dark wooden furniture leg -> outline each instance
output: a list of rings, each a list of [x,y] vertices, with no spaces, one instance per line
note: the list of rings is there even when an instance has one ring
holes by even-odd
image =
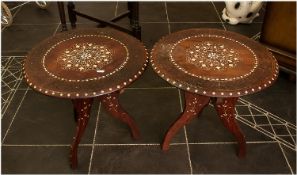
[[[136,139],[140,138],[140,134],[139,130],[134,121],[124,109],[123,111],[123,109],[119,103],[119,92],[114,92],[100,97],[99,98],[102,104],[109,113],[113,116],[121,120],[122,122],[126,123],[129,127],[133,138]]]
[[[139,3],[137,2],[128,2],[128,10],[130,11],[129,16],[130,21],[130,25],[132,29],[132,32],[133,36],[134,36],[140,40],[141,40],[141,28],[139,24]]]
[[[58,2],[57,2],[59,13],[61,23],[62,27],[62,31],[67,31],[67,28],[65,16],[64,3],[65,2],[60,2],[62,1]]]
[[[77,117],[76,117],[78,121],[77,124],[75,137],[73,138],[73,142],[71,146],[70,157],[70,162],[72,169],[78,168],[77,167],[78,162],[77,159],[77,154],[78,146],[79,144],[86,127],[88,122],[92,104],[93,102],[93,98],[89,98],[87,99],[76,99],[72,100],[75,111],[75,115],[77,115]]]
[[[77,22],[76,13],[73,11],[75,10],[75,6],[73,2],[68,2],[67,9],[68,7],[68,12],[69,20],[71,24],[72,29],[76,28],[76,20]]]
[[[237,97],[233,98],[217,98],[216,100],[215,107],[221,120],[226,128],[235,136],[237,140],[239,145],[238,156],[240,157],[244,157],[246,153],[246,143],[245,138],[243,134],[235,120],[235,105],[238,99]]]
[[[162,149],[164,151],[169,149],[169,145],[171,140],[176,133],[180,130],[180,128],[187,124],[190,120],[197,116],[206,105],[208,105],[209,101],[210,101],[210,97],[200,95],[191,93],[189,92],[185,92],[185,100],[186,102],[184,110],[182,114],[174,123],[169,129],[167,132],[163,142]]]

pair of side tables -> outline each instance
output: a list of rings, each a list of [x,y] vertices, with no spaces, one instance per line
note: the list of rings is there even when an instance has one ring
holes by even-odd
[[[235,33],[213,29],[189,29],[174,33],[164,37],[156,43],[151,52],[150,57],[151,65],[157,74],[169,83],[185,91],[185,107],[183,113],[173,124],[167,132],[162,145],[162,150],[168,150],[170,141],[178,130],[199,114],[204,107],[211,101],[224,125],[237,139],[239,146],[238,157],[244,157],[246,150],[246,143],[243,135],[235,120],[235,105],[238,97],[260,91],[271,85],[276,79],[278,75],[278,64],[274,57],[267,49],[251,39]],[[43,41],[29,52],[24,64],[24,77],[30,87],[39,92],[49,96],[69,99],[73,102],[74,115],[77,125],[70,153],[71,168],[77,168],[77,150],[90,116],[91,105],[96,97],[101,103],[110,114],[128,125],[135,140],[141,136],[139,130],[131,116],[119,105],[119,92],[142,75],[149,62],[148,54],[144,46],[140,41],[129,35],[112,29],[77,29],[71,31],[60,33]]]

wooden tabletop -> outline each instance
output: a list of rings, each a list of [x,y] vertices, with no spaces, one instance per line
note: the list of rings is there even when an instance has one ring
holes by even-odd
[[[140,76],[147,66],[148,58],[146,49],[140,41],[130,35],[111,29],[77,29],[71,31],[60,33],[43,41],[31,50],[25,60],[24,67],[24,76],[30,87],[38,91],[47,95],[65,98],[86,98],[98,96],[116,91],[128,85]]]
[[[216,29],[189,29],[173,33],[164,37],[155,44],[151,53],[151,63],[154,70],[164,79],[171,84],[184,90],[203,95],[215,97],[236,97],[257,92],[271,85],[276,79],[278,75],[278,65],[276,60],[273,56],[264,46],[253,40],[239,34]]]

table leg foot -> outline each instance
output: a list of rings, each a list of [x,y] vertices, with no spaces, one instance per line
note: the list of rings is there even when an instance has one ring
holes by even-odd
[[[246,152],[246,143],[245,138],[236,121],[235,120],[235,105],[238,99],[237,97],[235,98],[217,98],[215,105],[215,107],[221,120],[226,128],[235,136],[238,142],[239,146],[238,152],[238,156],[241,158],[245,156]]]
[[[132,117],[130,117],[128,113],[123,109],[119,103],[119,92],[115,92],[99,97],[101,101],[102,104],[105,108],[111,115],[125,123],[129,126],[132,136],[134,139],[138,139],[140,138],[140,134],[139,130]]]
[[[203,96],[196,94],[191,93],[189,92],[185,92],[185,99],[186,101],[185,108],[182,114],[181,115],[173,124],[169,129],[166,134],[165,138],[164,138],[162,146],[162,150],[166,151],[167,150],[169,149],[169,145],[171,140],[173,137],[180,129],[182,127],[186,124],[192,119],[197,116],[206,105],[208,105],[209,101],[210,101],[210,97]]]
[[[90,99],[76,99],[72,100],[77,120],[77,124],[75,137],[73,137],[73,142],[71,146],[70,155],[70,160],[71,168],[76,170],[78,162],[77,159],[77,149],[88,122],[92,104],[93,100],[93,98],[88,98]]]

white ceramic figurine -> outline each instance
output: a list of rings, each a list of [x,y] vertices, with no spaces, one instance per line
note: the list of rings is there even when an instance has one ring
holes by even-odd
[[[253,19],[259,16],[259,13],[258,13],[261,8],[263,3],[260,1],[238,1],[240,2],[232,1],[225,1],[226,7],[223,9],[222,14],[223,12],[222,16],[223,20],[224,20],[230,24],[235,25],[239,23],[252,23]]]

